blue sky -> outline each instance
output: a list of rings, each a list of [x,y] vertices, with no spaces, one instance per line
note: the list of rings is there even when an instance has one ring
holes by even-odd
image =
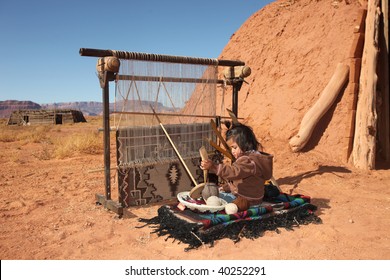
[[[97,58],[79,56],[79,48],[107,49],[195,57],[218,58],[230,37],[251,15],[272,1],[264,0],[198,0],[194,1],[166,0],[111,1],[41,0],[0,0],[0,51],[1,55],[0,72],[0,100],[28,100],[41,104],[46,103],[84,101],[101,101],[101,91],[95,69]],[[112,85],[110,85],[111,97],[113,94]]]

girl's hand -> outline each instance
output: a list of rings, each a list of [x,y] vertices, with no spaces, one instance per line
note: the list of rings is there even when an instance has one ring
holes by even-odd
[[[204,160],[202,160],[201,163],[200,168],[203,170],[210,170],[213,166],[214,165],[212,160],[208,159]]]

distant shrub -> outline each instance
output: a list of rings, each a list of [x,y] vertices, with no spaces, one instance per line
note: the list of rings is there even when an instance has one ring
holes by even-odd
[[[11,142],[20,141],[38,143],[46,142],[48,138],[48,134],[52,128],[49,126],[27,126],[29,127],[23,126],[4,126],[0,131],[0,142]]]
[[[93,121],[97,124],[88,124],[89,126],[85,128],[85,123],[78,125],[63,125],[59,126],[49,125],[21,126],[9,126],[4,123],[0,128],[0,142],[16,142],[15,147],[24,145],[29,143],[33,143],[41,145],[41,150],[32,152],[32,155],[38,159],[43,160],[47,160],[55,158],[62,159],[82,154],[103,154],[103,134],[97,131],[96,127],[101,121],[101,117],[95,117]]]
[[[103,122],[102,116],[87,116],[86,119],[89,124],[95,124],[101,126],[102,126],[102,122]]]
[[[19,140],[31,142],[35,143],[39,143],[46,142],[49,137],[49,133],[51,130],[53,126],[45,125],[43,126],[36,126],[26,127],[24,133],[19,134]]]
[[[102,137],[96,132],[88,132],[84,134],[74,135],[69,136],[64,139],[57,139],[54,143],[55,147],[54,151],[55,157],[61,159],[73,156],[77,154],[99,154],[103,152],[102,141]]]
[[[17,136],[13,133],[11,131],[7,131],[2,129],[0,132],[0,142],[12,142],[17,141]]]

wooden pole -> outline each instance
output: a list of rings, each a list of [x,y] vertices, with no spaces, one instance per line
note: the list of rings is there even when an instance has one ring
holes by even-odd
[[[225,156],[231,160],[232,161],[234,161],[234,156],[230,153],[225,150],[213,141],[210,139],[206,138],[206,139],[212,147],[213,147],[220,152]]]
[[[381,101],[380,112],[378,109],[378,145],[380,145],[380,149],[379,153],[386,161],[390,161],[390,104],[389,81],[389,64],[388,66],[389,58],[389,30],[388,23],[389,19],[388,10],[388,1],[382,0],[381,3],[382,17],[382,21],[379,42],[379,47],[380,51],[379,56],[379,71],[380,75],[378,81],[380,89]]]
[[[109,103],[109,81],[114,75],[114,73],[105,71],[101,79],[101,83],[103,99],[103,119],[104,137],[103,141],[104,151],[104,167],[105,189],[105,195],[96,194],[96,198],[97,202],[102,205],[106,208],[111,210],[117,213],[120,218],[123,214],[123,208],[122,201],[118,202],[114,202],[111,198],[111,194],[110,169],[111,171],[110,162],[110,136]]]
[[[380,17],[379,0],[368,1],[368,8],[366,20],[365,40],[362,59],[362,66],[359,85],[359,92],[356,116],[354,143],[352,153],[352,162],[355,167],[367,170],[375,169],[376,144],[377,130],[377,114],[376,110],[377,80],[378,79],[376,71],[377,67],[379,19]]]
[[[208,158],[208,153],[205,147],[203,146],[199,149],[200,155],[202,160],[207,160]],[[203,170],[204,179],[204,183],[208,182],[207,181],[208,175],[208,170],[204,169],[206,170]]]
[[[104,75],[104,86],[102,90],[103,96],[103,117],[104,139],[104,165],[105,171],[104,169],[105,185],[105,196],[107,200],[111,200],[111,195],[110,172],[110,136],[109,113],[109,83],[107,77],[107,73],[105,70]]]
[[[194,64],[208,65],[229,66],[243,66],[246,64],[242,61],[228,60],[221,60],[205,58],[201,58],[181,56],[177,56],[158,54],[143,53],[113,50],[94,49],[86,48],[80,48],[79,53],[81,56],[98,57],[114,56],[121,59],[132,59],[137,60],[148,61],[169,62],[173,63]]]
[[[217,137],[225,148],[227,153],[231,154],[231,158],[235,158],[234,157],[231,153],[230,148],[223,137],[220,131],[219,131],[215,122],[212,118],[210,121],[211,126]]]
[[[236,125],[240,124],[237,118],[237,116],[232,112],[234,111],[232,111],[227,108],[226,109],[234,125]]]
[[[340,91],[347,81],[349,72],[349,66],[341,63],[339,63],[336,68],[335,72],[327,85],[316,102],[309,110],[302,119],[298,134],[291,138],[289,142],[291,148],[293,152],[297,152],[301,150],[306,144],[309,140],[314,129],[316,125],[321,118],[328,110],[336,99]]]
[[[350,60],[350,68],[349,83],[343,98],[345,98],[349,102],[348,109],[346,117],[347,121],[347,125],[349,126],[348,132],[347,143],[347,147],[345,151],[344,158],[345,162],[349,161],[353,148],[353,141],[355,130],[355,123],[357,102],[359,90],[359,85],[361,66],[362,55],[364,46],[364,39],[365,23],[367,11],[366,9],[360,9],[358,15],[357,20],[357,24],[354,29],[354,39],[351,45],[350,54],[349,56]]]

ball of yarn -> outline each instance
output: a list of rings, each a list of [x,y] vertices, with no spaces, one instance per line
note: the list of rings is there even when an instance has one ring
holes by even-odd
[[[241,196],[238,196],[232,203],[236,204],[238,208],[238,211],[246,211],[250,206],[249,201]]]
[[[220,201],[219,197],[215,196],[211,196],[206,200],[206,204],[210,206],[220,206],[221,204],[221,199]]]
[[[229,203],[225,205],[225,210],[226,214],[234,214],[238,212],[238,208],[236,204],[232,203]]]

